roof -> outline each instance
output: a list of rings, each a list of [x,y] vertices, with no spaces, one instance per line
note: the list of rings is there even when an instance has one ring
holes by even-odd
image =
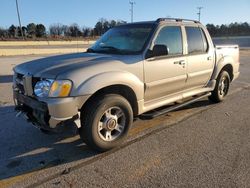
[[[176,18],[159,18],[155,21],[158,23],[165,21],[169,21],[180,22],[187,22],[200,23],[199,21],[195,20],[188,19]]]
[[[188,23],[200,24],[200,22],[196,20],[187,19],[177,18],[158,18],[157,20],[153,21],[146,21],[136,22],[124,24],[122,24],[122,26],[133,25],[149,24],[158,24],[162,22],[176,22],[181,23],[179,22]]]

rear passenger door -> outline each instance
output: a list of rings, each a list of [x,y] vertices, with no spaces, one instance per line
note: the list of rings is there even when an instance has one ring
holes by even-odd
[[[185,89],[192,89],[204,87],[208,82],[209,81],[213,71],[214,63],[213,59],[214,57],[214,52],[209,48],[214,49],[209,46],[208,40],[202,28],[193,26],[186,26],[185,29],[187,41],[187,48],[188,53],[187,60],[187,81],[185,87]]]

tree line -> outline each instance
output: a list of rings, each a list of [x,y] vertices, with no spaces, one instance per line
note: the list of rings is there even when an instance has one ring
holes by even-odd
[[[250,36],[250,27],[249,23],[245,22],[243,23],[239,23],[235,22],[228,25],[223,24],[219,26],[220,25],[208,24],[206,26],[209,32],[212,37],[230,36]]]
[[[81,27],[77,24],[66,25],[58,23],[50,25],[47,29],[43,24],[39,24],[31,23],[21,28],[18,26],[12,25],[6,29],[0,27],[0,39],[4,40],[9,39],[18,39],[22,37],[21,30],[23,31],[24,37],[28,39],[43,38],[61,38],[92,37],[100,36],[104,33],[111,28],[116,26],[122,24],[126,23],[126,21],[120,20],[114,21],[116,20],[109,20],[102,18],[96,23],[94,28],[85,27]],[[235,22],[228,25],[223,24],[221,25],[207,24],[206,26],[212,37],[229,36],[250,36],[250,27],[249,23],[245,22],[243,23],[239,23]]]
[[[21,33],[21,29],[25,37],[31,38],[38,37],[38,38],[43,37],[46,35],[46,29],[44,25],[42,24],[37,24],[31,23],[26,26],[22,26],[22,28],[19,27],[12,24],[8,29],[4,29],[0,27],[0,36],[2,39],[6,39],[11,38],[9,39],[18,38],[22,37]]]
[[[17,39],[22,38],[22,37],[21,28],[23,33],[25,38],[29,39],[42,38],[68,38],[85,37],[83,38],[100,36],[104,33],[111,28],[126,23],[126,21],[120,20],[114,21],[116,20],[109,20],[102,18],[96,23],[94,28],[85,27],[81,27],[77,24],[75,23],[70,25],[66,25],[59,23],[53,24],[46,28],[46,26],[42,24],[29,23],[27,26],[22,26],[22,28],[18,26],[12,25],[7,29],[0,27],[0,39],[4,40],[7,39]]]

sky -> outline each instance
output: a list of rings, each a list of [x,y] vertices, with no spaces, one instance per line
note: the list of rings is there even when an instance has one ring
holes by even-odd
[[[105,18],[109,20],[113,19],[116,20],[121,19],[130,22],[130,9],[129,0],[48,0],[18,0],[22,24],[23,25],[33,22],[37,24],[42,23],[47,27],[52,24],[56,23],[60,23],[69,25],[75,23],[81,26],[90,27],[94,27],[95,23],[101,18]],[[160,17],[173,17],[193,19],[198,19],[197,11],[197,7],[202,6],[201,21],[203,24],[212,23],[216,25],[219,24],[228,24],[234,22],[250,22],[250,0],[135,0],[134,13],[134,21],[155,20]],[[0,27],[8,28],[11,24],[18,25],[15,0],[0,0]]]

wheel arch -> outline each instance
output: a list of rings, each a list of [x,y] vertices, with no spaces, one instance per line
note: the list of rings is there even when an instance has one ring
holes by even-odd
[[[103,96],[110,94],[115,94],[120,95],[126,99],[130,104],[132,108],[134,117],[135,116],[138,115],[139,111],[138,106],[136,94],[132,88],[126,85],[118,84],[114,84],[116,85],[112,85],[104,87],[98,90],[88,98],[88,100],[82,105],[81,110],[83,113],[89,105],[91,105],[92,102]]]
[[[216,80],[221,72],[223,71],[227,71],[230,77],[231,82],[232,81],[234,77],[233,72],[234,72],[233,67],[233,58],[229,56],[225,56],[225,57],[218,61],[218,63],[216,65],[214,72],[212,76],[213,77],[211,78]]]
[[[233,66],[230,64],[226,64],[221,70],[219,74],[223,71],[227,71],[230,77],[230,81],[232,81],[234,77],[233,72]]]

